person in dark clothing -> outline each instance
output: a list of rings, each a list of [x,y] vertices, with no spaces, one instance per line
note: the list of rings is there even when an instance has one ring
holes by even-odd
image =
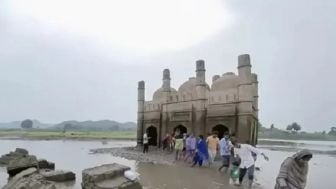
[[[193,163],[192,167],[194,167],[198,162],[199,166],[202,166],[203,162],[203,161],[207,161],[209,158],[207,147],[207,145],[202,134],[201,136],[200,134],[199,139],[197,145],[197,149],[195,155],[193,159]]]

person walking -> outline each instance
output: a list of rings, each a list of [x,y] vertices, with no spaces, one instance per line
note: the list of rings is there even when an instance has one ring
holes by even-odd
[[[193,157],[196,149],[196,139],[193,134],[190,134],[186,140],[186,154],[184,158],[185,161],[189,161],[189,159]]]
[[[252,152],[258,155],[262,155],[266,161],[268,161],[268,157],[263,153],[261,152],[256,148],[248,144],[241,144],[236,141],[232,141],[232,143],[234,147],[234,151],[235,157],[239,157],[241,161],[240,166],[239,184],[242,184],[243,178],[245,177],[246,173],[248,174],[249,184],[248,182],[250,189],[252,185],[254,177],[255,162],[253,156],[252,157]]]
[[[169,133],[167,133],[162,143],[163,143],[163,150],[168,149],[169,152],[171,148],[171,139],[172,141],[171,136]]]
[[[231,148],[233,147],[228,133],[225,133],[223,138],[221,139],[219,143],[220,149],[220,153],[222,160],[222,164],[219,168],[218,170],[221,171],[225,166],[225,172],[226,174],[230,165],[231,153]]]
[[[198,162],[199,166],[202,166],[203,162],[208,160],[209,157],[208,152],[207,145],[204,139],[203,135],[199,135],[198,141],[197,144],[196,152],[193,159],[193,163],[192,167],[194,167]]]
[[[143,136],[143,153],[148,153],[149,143],[148,145],[149,140],[148,142],[149,139],[148,134],[146,131]]]
[[[186,139],[190,136],[186,133],[183,133],[183,148],[181,156],[183,160],[186,155]]]
[[[176,161],[179,160],[184,146],[183,143],[183,134],[178,134],[175,138],[175,147],[176,155],[175,159]]]
[[[303,189],[306,187],[308,170],[308,163],[311,159],[312,157],[312,153],[308,150],[301,150],[295,154],[291,157],[286,158],[282,164],[278,175],[276,179],[276,182],[275,189]]]
[[[206,141],[208,146],[209,162],[209,167],[214,161],[217,153],[217,149],[219,148],[219,140],[217,136],[217,134],[215,131],[213,134],[208,137],[207,136],[207,141]]]

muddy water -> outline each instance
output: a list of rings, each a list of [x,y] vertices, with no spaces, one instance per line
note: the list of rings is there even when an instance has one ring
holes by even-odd
[[[60,140],[48,141],[10,140],[0,140],[0,154],[4,154],[18,147],[26,148],[33,154],[40,158],[44,158],[56,163],[56,169],[65,169],[74,171],[77,177],[77,181],[72,188],[80,189],[81,171],[86,168],[108,163],[115,162],[126,165],[139,172],[141,181],[145,188],[152,189],[213,189],[230,189],[227,176],[223,173],[219,173],[215,168],[211,169],[207,167],[199,168],[191,168],[183,163],[179,163],[175,166],[171,166],[144,164],[133,161],[111,156],[110,154],[101,154],[89,155],[89,150],[96,148],[122,147],[135,145],[135,142],[121,141],[111,141],[104,145],[101,141],[62,141]],[[333,174],[336,169],[336,157],[325,155],[315,155],[310,164],[309,178],[307,188],[311,189],[320,188],[332,188],[332,181],[334,178]],[[276,176],[282,161],[293,152],[277,151],[271,151],[267,149],[262,149],[270,158],[270,162],[266,162],[259,157],[256,165],[261,167],[261,171],[256,171],[256,182],[255,189],[268,189],[273,188]],[[7,181],[7,175],[4,169],[0,168],[0,189]],[[312,143],[314,149],[317,146]],[[330,146],[330,142],[325,144]],[[307,143],[306,147],[310,148]]]
[[[75,189],[80,189],[81,175],[81,171],[86,168],[93,167],[98,165],[111,163],[115,162],[126,165],[131,166],[134,170],[135,161],[127,160],[123,158],[114,157],[108,154],[89,155],[89,150],[95,148],[101,148],[118,147],[129,146],[134,145],[134,142],[123,141],[119,141],[109,142],[105,145],[99,141],[72,141],[52,140],[48,141],[44,140],[39,141],[37,140],[0,140],[0,154],[2,155],[14,150],[17,147],[25,148],[30,152],[28,153],[35,155],[39,158],[46,159],[50,161],[55,162],[56,169],[61,169],[70,170],[76,173],[76,179],[77,181],[74,186]],[[8,176],[4,169],[0,169],[0,188],[5,184]]]

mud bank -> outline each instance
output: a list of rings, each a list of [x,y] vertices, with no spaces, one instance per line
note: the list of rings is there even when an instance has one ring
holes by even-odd
[[[114,148],[106,148],[92,149],[90,150],[90,154],[110,154],[113,156],[121,157],[130,160],[136,160],[137,162],[148,163],[156,164],[169,165],[175,165],[175,154],[174,152],[162,151],[162,149],[155,148],[151,148],[149,149],[149,153],[144,154],[141,147],[116,147]]]

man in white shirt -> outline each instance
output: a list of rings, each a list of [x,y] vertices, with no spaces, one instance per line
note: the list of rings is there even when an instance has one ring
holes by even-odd
[[[220,154],[222,158],[222,164],[218,170],[221,171],[225,166],[225,172],[227,172],[230,165],[231,153],[231,148],[233,147],[228,133],[224,133],[224,137],[220,140],[219,144],[220,148]]]
[[[143,153],[148,153],[149,143],[148,145],[148,140],[149,138],[147,132],[145,132],[143,136]]]
[[[266,161],[268,161],[268,157],[263,153],[259,152],[259,150],[252,146],[248,144],[241,144],[236,141],[232,141],[232,143],[234,146],[234,151],[235,157],[239,157],[241,161],[240,165],[240,169],[239,182],[241,184],[246,173],[247,171],[249,182],[249,186],[251,187],[253,182],[254,176],[254,172],[255,166],[254,168],[255,161],[252,155],[252,153],[254,153],[258,155],[262,155]]]

